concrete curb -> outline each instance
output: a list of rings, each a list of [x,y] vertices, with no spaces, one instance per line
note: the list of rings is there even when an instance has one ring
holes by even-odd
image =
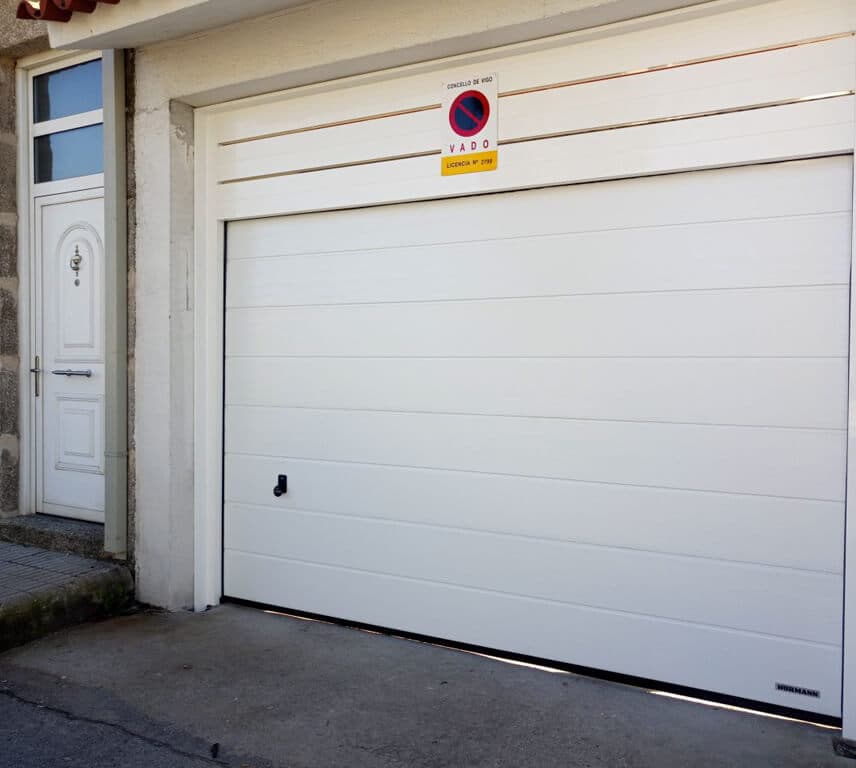
[[[17,596],[0,605],[0,652],[31,641],[67,626],[78,624],[88,620],[114,615],[122,611],[132,600],[134,588],[130,572],[126,567],[116,564],[109,568],[76,577],[60,587],[54,587]]]

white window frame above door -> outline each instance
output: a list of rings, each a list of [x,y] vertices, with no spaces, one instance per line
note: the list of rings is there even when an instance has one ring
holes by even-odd
[[[100,59],[101,52],[50,51],[21,59],[17,63],[16,82],[18,147],[17,152],[18,256],[19,297],[18,307],[19,339],[20,446],[19,451],[19,510],[23,515],[35,512],[36,496],[36,434],[35,415],[31,401],[32,383],[31,370],[35,347],[33,335],[36,326],[32,296],[34,273],[32,266],[35,255],[35,239],[32,232],[36,198],[104,187],[104,173],[35,184],[33,141],[39,135],[97,124],[103,121],[103,109],[33,125],[33,79],[39,75]]]
[[[19,62],[19,71],[25,79],[24,88],[25,99],[20,103],[19,117],[26,116],[26,139],[25,148],[27,164],[21,163],[20,168],[26,167],[28,175],[27,179],[31,198],[103,186],[105,174],[101,173],[35,184],[33,140],[40,136],[103,123],[104,108],[38,123],[33,123],[33,85],[36,77],[73,66],[101,59],[101,52],[86,52],[52,58],[46,62],[34,62],[29,66],[22,67]],[[24,136],[25,132],[21,131],[18,136]]]

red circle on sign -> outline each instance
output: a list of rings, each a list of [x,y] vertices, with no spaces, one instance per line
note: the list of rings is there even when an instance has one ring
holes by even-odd
[[[487,97],[479,91],[469,90],[458,95],[453,102],[449,111],[449,120],[450,126],[455,133],[463,137],[470,137],[483,130],[490,116],[490,106]]]

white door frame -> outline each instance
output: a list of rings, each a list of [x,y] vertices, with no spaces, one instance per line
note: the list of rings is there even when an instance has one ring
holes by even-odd
[[[34,230],[36,198],[44,196],[104,188],[104,175],[100,174],[40,184],[33,183],[33,159],[32,144],[35,134],[32,119],[32,80],[39,74],[101,58],[101,52],[85,52],[51,51],[18,60],[16,76],[18,154],[17,190],[18,194],[19,358],[20,426],[19,487],[19,511],[26,515],[35,511],[36,498],[38,430],[36,422],[36,410],[33,406],[33,384],[30,369],[33,363],[37,325],[35,315],[34,292],[36,288],[34,269],[37,247]],[[80,115],[67,120],[69,128],[79,124]],[[92,114],[90,119],[100,122],[101,117]]]
[[[217,141],[214,126],[219,116],[272,97],[264,96],[197,109],[195,114],[194,283],[194,403],[195,415],[194,438],[194,608],[200,611],[217,604],[221,599],[223,474],[222,470],[223,424],[224,265],[225,223],[217,208],[218,190],[216,171]],[[844,562],[850,564],[844,575],[844,613],[842,710],[843,736],[856,742],[856,561],[856,528],[856,524],[846,527]],[[851,291],[847,457],[847,498],[856,498],[856,368],[856,293]],[[856,284],[856,195],[854,201],[854,233],[851,260],[851,284]],[[812,155],[803,153],[777,160],[798,160]],[[294,90],[309,94],[313,85]],[[800,31],[794,29],[791,39],[799,39]],[[359,76],[340,83],[361,81]],[[674,171],[697,169],[677,166]]]

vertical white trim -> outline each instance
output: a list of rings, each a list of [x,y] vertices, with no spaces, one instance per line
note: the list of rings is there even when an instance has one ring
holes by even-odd
[[[853,211],[851,230],[850,313],[849,324],[849,370],[846,487],[844,559],[844,574],[842,699],[842,737],[856,742],[856,513],[851,516],[850,512],[856,498],[856,293],[853,288],[856,284],[856,156],[854,156],[854,171],[852,195]]]
[[[842,737],[856,743],[856,514],[850,515],[851,506],[856,498],[856,293],[853,288],[856,284],[856,153],[854,153],[852,199],[850,297],[849,338],[849,363],[846,486],[844,559],[844,592],[842,654]]]
[[[219,603],[222,592],[222,472],[223,396],[224,236],[224,225],[215,216],[213,191],[210,186],[209,172],[215,169],[215,147],[208,134],[210,117],[203,109],[195,112],[195,164],[194,340],[194,609],[198,611]]]

